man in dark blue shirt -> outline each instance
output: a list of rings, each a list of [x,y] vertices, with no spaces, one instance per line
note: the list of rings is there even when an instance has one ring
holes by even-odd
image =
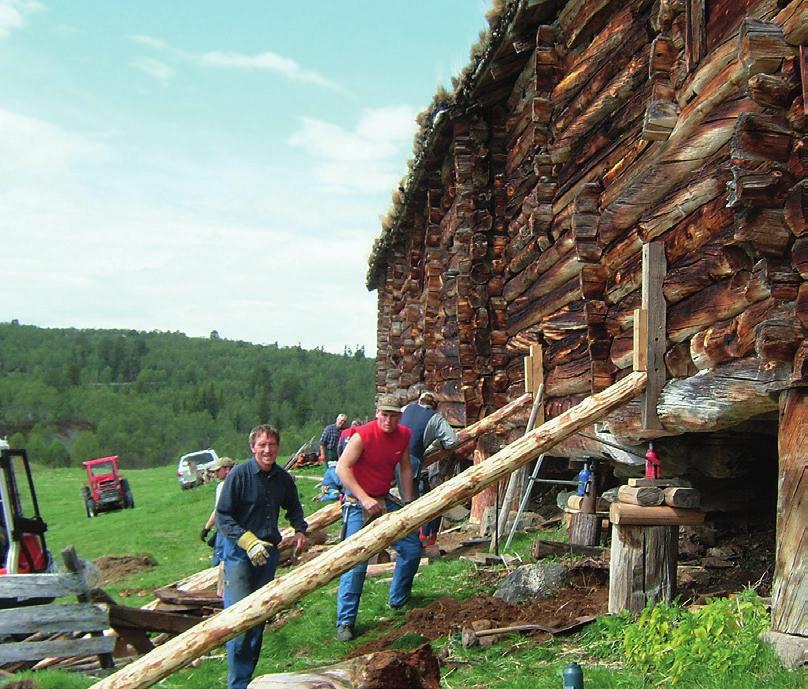
[[[224,563],[224,607],[228,607],[267,584],[274,578],[279,555],[277,545],[282,541],[278,525],[280,507],[284,508],[287,518],[295,529],[294,544],[299,551],[308,544],[306,535],[307,525],[296,487],[291,476],[276,463],[280,440],[279,432],[271,425],[259,425],[250,432],[249,441],[253,456],[250,460],[235,467],[226,478],[216,509],[216,523],[224,541],[222,558]],[[227,642],[228,678],[228,689],[246,689],[258,660],[262,642],[263,625],[259,625]]]

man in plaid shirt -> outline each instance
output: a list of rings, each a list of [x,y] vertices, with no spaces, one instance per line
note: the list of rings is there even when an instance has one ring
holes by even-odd
[[[324,429],[320,439],[320,448],[319,463],[332,462],[336,463],[338,456],[337,450],[340,434],[347,421],[347,415],[341,413],[337,417],[334,424],[327,425]]]

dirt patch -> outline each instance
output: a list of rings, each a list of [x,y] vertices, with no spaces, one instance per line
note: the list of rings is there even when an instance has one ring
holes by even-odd
[[[476,620],[485,619],[491,620],[501,627],[525,623],[534,623],[554,627],[560,627],[570,623],[580,616],[605,614],[608,607],[608,588],[601,572],[579,571],[572,574],[571,583],[551,598],[527,600],[518,606],[512,605],[492,596],[481,596],[461,601],[450,597],[444,597],[423,608],[407,611],[403,625],[396,627],[400,622],[400,618],[389,620],[378,627],[382,636],[352,649],[351,657],[386,649],[403,635],[418,635],[430,641],[460,631]],[[549,638],[548,634],[533,634],[534,639]]]
[[[488,619],[500,626],[534,623],[554,627],[563,627],[581,616],[606,614],[608,607],[608,569],[593,560],[591,568],[585,559],[576,563],[570,577],[570,584],[552,598],[528,600],[515,607],[491,596],[482,596],[460,601],[446,595],[425,607],[408,611],[404,617],[398,616],[379,625],[380,637],[352,649],[351,656],[383,650],[405,635],[422,637],[431,641],[460,631],[476,620]],[[727,518],[710,529],[709,538],[686,547],[685,543],[680,544],[679,563],[685,565],[701,565],[707,570],[708,580],[692,586],[681,586],[680,591],[683,602],[703,602],[705,596],[722,596],[753,585],[760,595],[769,595],[774,563],[774,525],[766,520],[746,522]],[[482,549],[478,543],[467,548],[461,548],[462,542],[472,540],[475,533],[469,528],[440,536],[441,551],[453,557],[464,551]],[[479,567],[473,575],[477,582],[493,588],[505,574],[501,568]],[[531,637],[538,640],[548,638],[548,634],[536,633]]]
[[[94,563],[99,570],[101,578],[99,585],[101,587],[107,584],[122,580],[135,573],[158,565],[157,561],[147,555],[143,556],[104,556],[95,560]]]

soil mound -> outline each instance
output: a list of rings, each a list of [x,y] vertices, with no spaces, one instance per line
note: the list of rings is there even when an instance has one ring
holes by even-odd
[[[100,573],[101,579],[99,585],[102,587],[107,584],[122,580],[132,574],[155,566],[159,563],[150,556],[146,555],[140,556],[104,556],[93,561]]]
[[[608,588],[605,581],[588,573],[577,573],[572,576],[571,583],[560,590],[556,597],[524,601],[517,606],[488,595],[459,600],[447,596],[439,599],[424,607],[411,610],[406,613],[404,625],[398,626],[400,618],[393,619],[380,626],[381,636],[353,649],[350,657],[385,650],[403,635],[417,635],[430,641],[455,632],[459,632],[476,620],[485,619],[491,620],[499,626],[532,623],[542,624],[551,627],[561,627],[571,623],[581,616],[605,614],[608,608]]]

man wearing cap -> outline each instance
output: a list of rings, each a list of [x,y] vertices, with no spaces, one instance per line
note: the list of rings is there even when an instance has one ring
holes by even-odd
[[[216,510],[225,480],[230,471],[235,464],[234,460],[228,457],[219,457],[209,469],[214,475],[218,481],[215,493],[214,507],[209,517],[200,533],[200,537],[203,542],[207,541],[208,535],[211,529],[215,525]],[[216,567],[222,559],[223,539],[218,529],[214,537],[212,567]]]
[[[336,462],[338,458],[338,445],[341,432],[347,421],[347,415],[342,413],[337,416],[334,424],[327,425],[322,432],[320,440],[320,448],[319,463],[322,464],[328,462]]]
[[[394,395],[382,395],[377,399],[375,420],[357,427],[338,462],[337,473],[345,489],[345,501],[343,505],[343,538],[348,538],[362,528],[365,524],[386,512],[398,510],[402,505],[392,499],[389,492],[397,466],[400,472],[402,500],[406,504],[414,498],[413,475],[408,449],[411,431],[399,424],[401,409],[399,401]],[[398,555],[388,598],[389,607],[396,609],[403,607],[410,598],[413,580],[418,566],[422,550],[417,532],[413,532],[392,545]],[[341,641],[349,641],[354,637],[356,620],[367,567],[366,561],[344,573],[340,578],[337,599],[337,638]]]
[[[457,443],[457,435],[444,417],[437,412],[437,401],[434,393],[425,389],[420,395],[418,401],[410,403],[404,409],[400,423],[410,429],[411,433],[409,448],[410,457],[419,493],[423,494],[440,484],[440,471],[438,463],[429,466],[425,471],[421,470],[422,461],[427,449],[434,444],[438,444],[445,449]],[[422,545],[427,548],[436,546],[438,529],[442,518],[439,516],[421,527],[419,534]]]
[[[270,582],[274,577],[279,555],[278,546],[282,538],[278,526],[280,507],[284,508],[288,520],[295,529],[294,546],[301,551],[307,544],[307,524],[294,480],[284,469],[276,464],[280,440],[278,429],[266,424],[255,427],[250,433],[249,442],[253,455],[251,459],[235,467],[226,478],[216,510],[216,524],[223,537],[224,587],[223,603],[226,609]],[[264,625],[260,624],[226,643],[228,667],[228,689],[246,689],[256,665],[261,647]]]

